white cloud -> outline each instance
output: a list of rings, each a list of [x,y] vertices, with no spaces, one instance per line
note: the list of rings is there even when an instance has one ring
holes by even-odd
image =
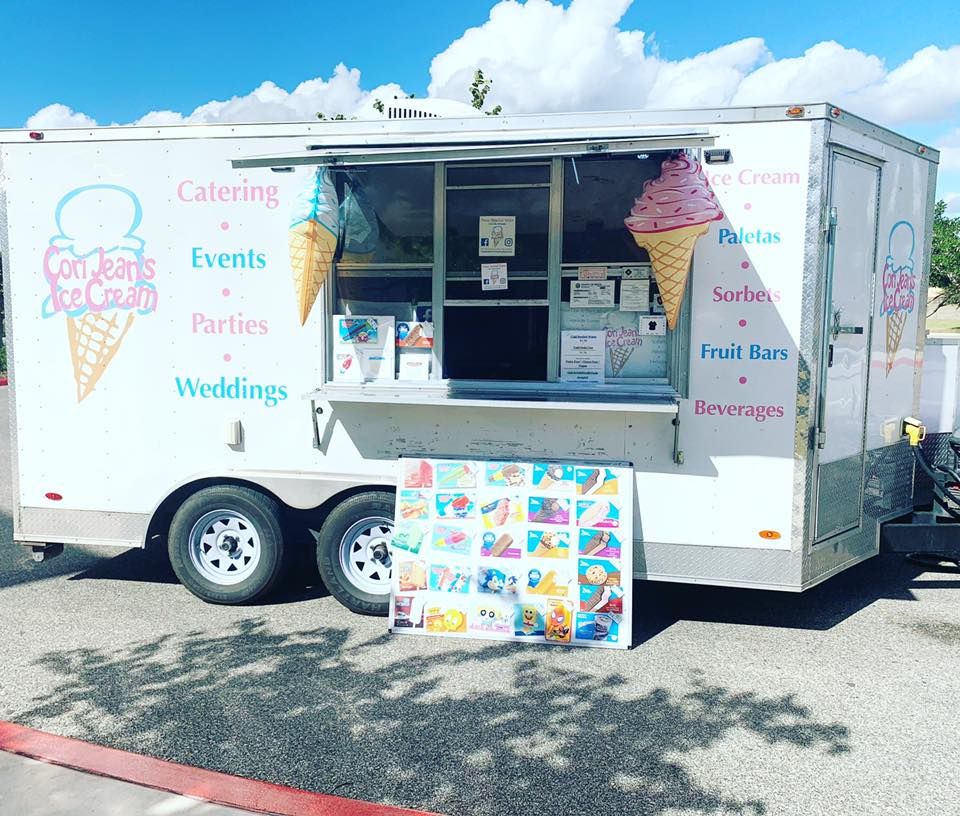
[[[928,46],[891,71],[880,57],[827,41],[813,45],[802,56],[774,59],[760,38],[743,39],[687,59],[673,61],[663,58],[643,31],[621,30],[619,23],[632,0],[573,0],[566,9],[545,0],[530,0],[522,5],[514,0],[497,3],[485,24],[468,30],[432,60],[430,95],[465,99],[474,68],[480,67],[495,80],[489,99],[509,111],[522,112],[582,109],[708,106],[794,102],[833,101],[861,115],[889,124],[946,120],[960,108],[960,44],[946,49]]]
[[[941,152],[940,159],[940,171],[960,171],[960,127],[958,127],[938,141],[937,146]]]
[[[59,103],[53,103],[39,110],[26,121],[25,127],[39,130],[51,128],[70,127],[95,127],[97,122],[85,114],[76,112],[66,105]]]
[[[761,38],[746,38],[684,59],[670,59],[660,54],[653,39],[640,30],[621,29],[621,21],[632,0],[573,0],[565,7],[549,0],[503,0],[492,7],[487,22],[469,29],[434,58],[430,66],[429,96],[468,100],[473,73],[479,67],[494,80],[488,104],[501,104],[506,112],[709,106],[795,102],[830,101],[884,124],[901,126],[907,123],[936,122],[955,128],[960,105],[960,46],[923,48],[902,64],[891,68],[879,57],[832,42],[815,43],[801,55],[775,59]],[[310,79],[289,92],[268,80],[246,95],[205,103],[188,114],[166,110],[147,113],[135,123],[150,124],[310,120],[318,113],[369,116],[373,99],[406,96],[397,84],[364,90],[359,71],[340,64],[328,79]],[[60,103],[39,110],[28,122],[30,127],[91,126],[93,119]]]
[[[151,111],[130,124],[158,126],[162,125],[233,122],[284,121],[313,120],[319,111],[330,117],[340,113],[347,116],[370,114],[374,99],[390,100],[395,96],[405,97],[407,93],[397,84],[382,85],[368,91],[361,87],[360,71],[338,64],[329,80],[317,78],[301,82],[291,93],[267,80],[247,95],[207,102],[186,115],[171,110]],[[28,119],[26,126],[31,128],[88,127],[97,125],[95,119],[58,103],[46,106]]]
[[[955,214],[960,216],[960,192],[948,192],[939,197],[946,202],[946,212],[951,215]]]

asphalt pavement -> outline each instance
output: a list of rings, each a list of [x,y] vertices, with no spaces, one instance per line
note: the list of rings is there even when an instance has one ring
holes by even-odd
[[[636,648],[623,652],[388,636],[383,620],[354,616],[338,605],[306,570],[273,603],[244,607],[206,606],[177,585],[161,554],[76,547],[39,566],[11,542],[7,438],[0,436],[0,719],[191,765],[318,791],[462,816],[677,814],[946,814],[960,808],[960,741],[956,702],[960,697],[960,575],[925,572],[894,555],[875,558],[802,595],[649,583],[637,584]],[[0,389],[0,428],[7,427],[5,389]]]

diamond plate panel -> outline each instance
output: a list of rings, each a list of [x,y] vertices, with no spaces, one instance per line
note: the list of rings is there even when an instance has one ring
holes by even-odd
[[[19,526],[16,532],[18,538],[64,543],[90,543],[134,547],[143,547],[150,519],[150,514],[141,514],[27,507],[22,507],[19,513]]]
[[[861,484],[863,461],[860,454],[851,457],[820,465],[818,473],[818,494],[816,528],[816,538],[820,539],[858,525],[861,513]]]
[[[884,519],[898,514],[910,512],[914,504],[914,462],[912,453],[907,443],[904,442],[867,452],[865,479],[864,514],[875,519]]]
[[[634,542],[634,567],[636,577],[661,580],[787,590],[800,590],[802,560],[801,551],[685,545]]]

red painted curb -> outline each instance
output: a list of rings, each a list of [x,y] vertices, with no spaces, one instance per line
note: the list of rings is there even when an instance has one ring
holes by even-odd
[[[426,812],[393,807],[303,790],[196,768],[47,733],[0,720],[0,750],[93,774],[222,805],[275,816],[436,816]]]

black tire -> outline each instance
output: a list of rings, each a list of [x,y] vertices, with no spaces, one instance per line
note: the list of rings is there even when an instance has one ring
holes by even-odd
[[[390,520],[389,525],[376,525],[382,527],[388,527],[392,535],[392,520],[394,516],[395,496],[392,492],[371,490],[353,495],[341,502],[329,513],[320,529],[317,544],[317,563],[320,574],[328,590],[339,602],[352,611],[361,614],[375,616],[387,616],[389,606],[389,577],[391,563],[387,547],[388,560],[379,563],[371,561],[376,570],[375,575],[386,577],[387,583],[382,593],[374,593],[357,584],[344,567],[341,550],[346,560],[351,549],[361,546],[355,541],[349,541],[344,538],[354,528],[367,520]],[[371,540],[377,552],[381,551],[382,545],[378,538]]]
[[[192,593],[206,602],[218,604],[241,604],[259,600],[269,593],[283,573],[285,548],[281,526],[281,508],[277,501],[250,488],[230,485],[203,488],[186,499],[174,515],[168,534],[168,552],[171,565],[178,579]],[[192,537],[205,535],[200,522],[218,512],[237,514],[250,524],[258,542],[259,555],[255,565],[241,581],[225,573],[221,581],[213,580],[204,573],[191,555]],[[241,550],[235,560],[240,570],[246,569],[249,561],[243,562],[244,554]],[[206,527],[208,534],[216,530],[216,521],[211,521]],[[225,571],[233,567],[225,557]],[[211,549],[198,540],[198,547]],[[242,538],[244,526],[237,534]],[[221,532],[231,532],[222,526]]]

